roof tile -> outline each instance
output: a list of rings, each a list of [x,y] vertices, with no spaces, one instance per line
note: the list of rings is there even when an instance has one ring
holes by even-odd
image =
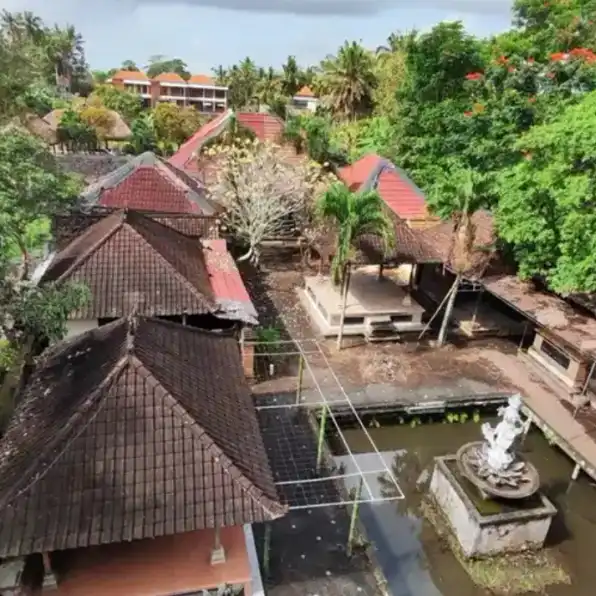
[[[283,515],[286,509],[279,501],[263,444],[250,392],[244,379],[238,346],[233,338],[154,319],[137,318],[121,320],[86,333],[47,351],[21,396],[10,426],[0,442],[0,558],[161,536],[200,529],[266,521]]]

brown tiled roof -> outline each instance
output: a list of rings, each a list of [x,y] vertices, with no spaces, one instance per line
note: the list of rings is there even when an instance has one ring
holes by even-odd
[[[219,239],[219,220],[213,216],[189,214],[164,214],[156,212],[137,212],[173,229],[180,233],[194,238],[209,239]],[[110,214],[120,210],[99,207],[94,209],[89,213],[74,213],[54,216],[52,233],[54,240],[54,246],[56,250],[61,251],[78,236],[82,234],[85,230]]]
[[[160,82],[176,83],[185,84],[186,82],[180,75],[174,72],[165,72],[161,73],[152,79],[153,81]]]
[[[532,282],[519,280],[516,276],[508,275],[488,278],[482,282],[485,289],[513,307],[535,322],[549,334],[564,344],[570,349],[590,357],[596,356],[596,319],[580,313],[562,299],[552,294],[537,289]]]
[[[115,212],[93,224],[55,256],[42,278],[41,283],[71,281],[84,284],[89,287],[92,297],[85,307],[71,315],[76,319],[116,318],[127,315],[134,309],[140,314],[157,316],[216,313],[218,308],[215,302],[200,242],[150,218],[134,212]]]
[[[389,215],[394,224],[395,246],[387,252],[379,236],[367,235],[361,238],[357,247],[364,257],[364,261],[371,264],[390,263],[409,263],[416,264],[441,262],[440,257],[432,246],[428,245],[419,230],[410,228],[405,222],[391,211]]]
[[[464,275],[471,279],[481,278],[491,270],[496,272],[505,268],[505,263],[501,263],[496,244],[497,240],[492,215],[484,210],[473,213],[472,222],[475,228],[475,246],[470,261],[470,266]],[[453,240],[454,236],[453,223],[449,221],[444,221],[434,226],[416,231],[423,242],[439,256],[441,262],[445,263],[449,267],[453,267]]]
[[[81,208],[85,210],[97,205],[116,208],[127,208],[145,211],[153,211],[173,213],[194,213],[213,214],[215,209],[212,203],[206,198],[204,189],[196,181],[170,164],[167,164],[151,152],[146,152],[134,158],[114,171],[101,178],[87,188],[81,195]]]
[[[250,393],[244,378],[238,346],[234,339],[157,319],[121,320],[83,334],[46,352],[20,398],[20,403],[0,445],[0,558],[177,534],[201,529],[266,521],[283,515],[287,509],[280,503],[268,463]]]

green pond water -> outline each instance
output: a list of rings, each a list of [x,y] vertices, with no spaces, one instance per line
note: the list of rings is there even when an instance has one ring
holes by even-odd
[[[421,478],[428,477],[435,456],[453,454],[463,443],[481,439],[480,425],[473,421],[463,423],[426,423],[412,427],[407,420],[402,424],[389,421],[369,424],[368,431],[380,452],[400,451],[396,474],[405,496],[405,500],[390,504],[393,509],[382,515],[395,514],[415,521],[419,557],[434,586],[430,592],[427,587],[418,591],[413,587],[393,589],[401,596],[426,596],[431,593],[446,596],[488,596],[489,592],[475,585],[445,543],[437,538],[437,534],[427,521],[420,516],[419,506],[423,495],[418,487]],[[551,585],[542,594],[548,596],[593,596],[596,592],[596,488],[590,479],[582,474],[576,482],[570,482],[573,464],[562,452],[550,445],[539,431],[533,429],[526,438],[522,451],[523,455],[536,466],[540,474],[542,492],[557,506],[558,513],[553,521],[546,545],[572,579],[572,585]],[[371,451],[369,442],[360,428],[346,428],[343,433],[353,453],[366,453]],[[330,444],[339,454],[338,441],[330,437]]]

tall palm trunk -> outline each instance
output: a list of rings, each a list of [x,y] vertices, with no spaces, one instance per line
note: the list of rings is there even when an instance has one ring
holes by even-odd
[[[443,346],[445,342],[457,295],[462,279],[462,274],[458,273],[450,290],[450,295],[445,310],[437,342],[438,347]]]

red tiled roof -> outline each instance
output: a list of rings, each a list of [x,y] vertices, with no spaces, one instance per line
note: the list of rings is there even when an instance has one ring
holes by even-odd
[[[353,164],[340,169],[339,176],[350,189],[355,190],[361,189],[365,183],[371,183],[371,188],[376,187],[381,197],[392,211],[401,218],[405,220],[423,218],[428,215],[424,197],[422,193],[406,175],[392,164],[377,155],[371,154],[365,156]],[[377,181],[372,179],[375,175],[375,170],[380,170]]]
[[[98,180],[81,194],[81,200],[86,206],[95,205],[111,208],[127,208],[143,211],[153,211],[165,213],[201,213],[209,215],[214,213],[215,208],[204,195],[204,189],[193,179],[170,164],[162,161],[152,153],[145,153],[134,158],[128,163]]]
[[[117,186],[102,193],[99,204],[106,207],[127,208],[138,210],[163,210],[175,213],[196,213],[200,211],[198,205],[190,203],[182,191],[164,178],[151,167],[143,167],[138,169]]]
[[[210,279],[211,286],[216,302],[226,311],[230,313],[241,311],[243,315],[243,320],[248,321],[252,318],[256,325],[258,316],[234,260],[228,251],[225,239],[212,239],[203,241],[205,262]]]
[[[257,138],[261,141],[280,142],[284,129],[284,123],[279,117],[266,113],[259,113],[241,112],[236,115],[238,122],[243,126],[253,131]]]
[[[47,350],[19,398],[18,407],[0,444],[0,558],[22,556],[33,553],[144,539],[216,527],[237,526],[276,519],[287,511],[277,492],[249,388],[244,377],[238,344],[234,338],[161,320],[136,317],[107,324]]]
[[[180,147],[178,151],[169,159],[169,163],[180,169],[196,173],[198,168],[195,157],[205,142],[216,136],[225,129],[228,123],[234,115],[233,111],[229,110],[204,125]],[[235,115],[237,120],[240,125],[252,131],[260,141],[281,142],[285,123],[280,118],[266,113],[260,113],[240,112]]]
[[[118,80],[127,80],[150,81],[146,74],[140,71],[119,70],[110,78]]]
[[[194,156],[206,140],[208,140],[213,133],[217,131],[218,127],[223,126],[228,119],[232,116],[233,112],[228,110],[206,123],[200,128],[186,141],[181,145],[176,153],[168,159],[168,163],[180,169],[191,170],[194,162]]]
[[[179,74],[172,72],[165,72],[167,73],[162,73],[158,75],[151,80],[159,82],[180,83],[184,85],[185,81]]]
[[[303,86],[295,95],[295,97],[309,97],[314,98],[315,96],[314,92],[307,86]]]

